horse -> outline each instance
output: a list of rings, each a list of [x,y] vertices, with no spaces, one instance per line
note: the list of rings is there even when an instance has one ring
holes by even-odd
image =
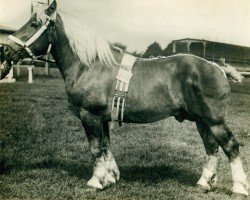
[[[65,82],[65,87],[70,107],[76,117],[80,119],[88,139],[90,149],[94,160],[92,177],[87,183],[89,189],[94,191],[106,188],[111,184],[115,184],[120,178],[120,173],[114,157],[111,150],[110,135],[112,121],[111,114],[112,101],[116,82],[115,78],[118,72],[121,61],[125,53],[114,48],[111,44],[71,15],[57,9],[57,4],[54,0],[46,9],[33,15],[26,24],[11,36],[3,46],[3,53],[6,64],[1,70],[9,69],[12,61],[16,61],[28,57],[35,58],[46,53],[49,48]],[[218,159],[217,153],[220,146],[228,158],[231,167],[233,183],[233,194],[236,199],[246,199],[248,195],[248,188],[247,177],[244,171],[239,151],[239,144],[226,123],[225,118],[229,101],[230,86],[228,81],[221,69],[204,59],[197,56],[185,54],[178,54],[168,57],[156,59],[137,59],[132,70],[133,75],[130,82],[126,100],[126,108],[124,112],[124,123],[150,123],[173,116],[179,121],[190,120],[196,123],[198,131],[202,139],[208,158],[203,168],[202,174],[196,185],[209,192],[216,183],[216,175]]]

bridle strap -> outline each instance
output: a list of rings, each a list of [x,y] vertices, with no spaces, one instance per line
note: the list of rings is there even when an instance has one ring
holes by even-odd
[[[25,42],[22,41],[18,38],[12,35],[9,35],[8,38],[20,46],[22,46],[26,51],[30,57],[34,60],[36,60],[37,57],[33,54],[29,47],[32,44],[43,34],[45,30],[49,27],[50,23],[54,23],[56,19],[52,19],[52,18],[46,15],[47,20],[45,24],[27,41]],[[47,53],[49,53],[51,49],[51,44],[49,44],[47,51]],[[57,14],[53,15],[56,16],[56,15]]]
[[[42,34],[48,27],[51,22],[52,21],[48,20],[34,35],[24,44],[27,46],[29,46],[35,42]]]
[[[9,39],[21,46],[24,46],[25,45],[21,40],[17,38],[12,35],[9,35],[8,38]]]

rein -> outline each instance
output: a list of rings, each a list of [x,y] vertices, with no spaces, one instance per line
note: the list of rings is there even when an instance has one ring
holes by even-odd
[[[9,39],[14,42],[18,45],[22,47],[21,49],[17,50],[17,51],[10,46],[6,44],[3,44],[3,46],[7,46],[14,52],[11,56],[11,59],[14,55],[19,54],[24,50],[25,50],[32,59],[33,60],[40,60],[48,62],[54,62],[47,59],[41,58],[50,52],[52,45],[52,40],[51,42],[48,36],[49,41],[49,45],[46,54],[41,56],[35,56],[29,47],[31,45],[47,30],[49,31],[49,29],[47,28],[54,26],[55,20],[56,22],[56,17],[54,19],[47,15],[45,15],[47,21],[46,22],[28,41],[24,42],[22,41],[18,38],[12,35],[9,35],[8,38]],[[56,13],[55,14],[54,16],[56,16]]]

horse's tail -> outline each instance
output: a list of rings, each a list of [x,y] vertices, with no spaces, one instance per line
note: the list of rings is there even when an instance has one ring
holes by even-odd
[[[242,73],[238,72],[236,68],[232,66],[229,65],[221,66],[214,62],[210,62],[214,65],[220,69],[223,73],[225,77],[226,77],[231,81],[235,83],[241,83],[243,78],[245,78],[240,74]]]
[[[233,82],[236,83],[241,83],[243,78],[244,78],[241,74],[241,73],[236,70],[237,69],[229,65],[227,65],[223,67],[223,71],[224,70],[226,74],[228,79]]]

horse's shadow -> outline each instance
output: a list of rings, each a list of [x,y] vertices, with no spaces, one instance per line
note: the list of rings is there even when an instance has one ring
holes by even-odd
[[[200,175],[192,171],[178,168],[178,166],[175,167],[162,165],[158,166],[135,166],[137,165],[128,166],[120,165],[119,168],[121,175],[121,180],[127,182],[140,182],[154,184],[160,183],[165,181],[169,179],[173,179],[179,181],[177,182],[183,183],[187,185],[194,186],[196,183]],[[65,163],[53,159],[47,160],[42,162],[29,164],[23,166],[18,164],[14,166],[7,166],[5,173],[7,173],[15,169],[27,171],[27,170],[40,169],[56,169],[56,171],[61,170],[65,171],[69,176],[73,176],[79,178],[79,180],[86,180],[86,181],[90,179],[92,175],[92,165],[89,163],[83,163],[81,166],[79,163],[75,163],[71,162]]]
[[[185,170],[178,168],[178,166],[174,167],[162,165],[158,166],[143,166],[145,167],[132,166],[126,167],[128,166],[120,166],[121,177],[124,181],[129,182],[142,182],[146,183],[148,182],[151,184],[155,184],[163,182],[169,179],[173,179],[179,181],[177,182],[183,183],[187,185],[191,185],[194,186],[199,178],[199,174],[197,174],[189,170]]]

